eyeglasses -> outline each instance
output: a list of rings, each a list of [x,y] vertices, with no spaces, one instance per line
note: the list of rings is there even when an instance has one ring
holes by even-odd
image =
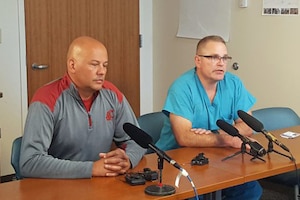
[[[198,55],[196,56],[204,57],[210,60],[215,63],[220,62],[221,60],[225,63],[226,63],[232,59],[232,57],[228,56],[224,56],[222,57],[218,55]]]

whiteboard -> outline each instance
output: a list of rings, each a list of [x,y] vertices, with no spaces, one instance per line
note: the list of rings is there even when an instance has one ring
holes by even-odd
[[[231,10],[231,0],[180,0],[179,20],[179,24],[178,28],[177,37],[182,37],[189,38],[200,39],[208,35],[218,35],[222,37],[225,41],[229,41],[230,24]]]

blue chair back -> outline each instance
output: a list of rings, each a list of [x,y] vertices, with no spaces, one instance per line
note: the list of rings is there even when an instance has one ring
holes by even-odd
[[[263,123],[265,129],[269,131],[295,126],[300,125],[300,119],[298,115],[290,108],[286,107],[269,107],[267,108],[258,109],[253,111],[252,110],[252,115],[256,118]]]
[[[20,171],[19,164],[20,156],[20,152],[22,140],[22,137],[20,137],[16,138],[13,142],[12,146],[11,159],[11,164],[13,167],[15,171],[15,175],[17,180],[22,179],[22,177]]]
[[[137,118],[139,124],[141,129],[151,136],[154,144],[157,142],[160,137],[162,126],[163,128],[164,120],[168,117],[162,112],[155,112],[151,113],[145,114]],[[148,150],[147,154],[153,151]]]

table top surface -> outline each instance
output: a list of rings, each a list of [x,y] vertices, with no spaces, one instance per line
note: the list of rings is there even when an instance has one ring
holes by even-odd
[[[38,179],[28,178],[18,181],[14,181],[0,184],[0,199],[16,199],[29,200],[40,199],[42,195],[44,199],[120,199],[124,200],[145,199],[182,199],[194,196],[194,192],[191,183],[187,178],[182,176],[179,183],[179,188],[175,187],[175,179],[179,172],[175,167],[164,161],[162,176],[162,183],[176,188],[175,194],[164,196],[152,196],[144,193],[144,189],[148,186],[153,185],[157,185],[159,181],[147,181],[145,185],[131,186],[125,182],[124,176],[112,177],[97,177],[89,179],[73,179],[69,180],[63,179]],[[239,151],[239,149],[227,148],[179,148],[181,149],[171,150],[166,152],[170,157],[177,161],[188,173],[194,184],[197,189],[198,194],[203,194],[251,181],[290,171],[295,170],[294,162],[288,158],[274,152],[271,152],[263,157],[265,162],[258,159],[251,160],[252,156],[242,153],[232,157],[224,161],[222,159]],[[277,138],[289,148],[295,159],[298,167],[300,166],[300,154],[295,154],[300,151],[299,138],[291,139],[280,138],[279,134],[286,131],[300,132],[300,126],[278,130],[272,132]],[[147,154],[141,161],[137,167],[131,170],[133,172],[142,172],[145,167],[155,170],[157,170],[157,154]],[[203,166],[191,165],[191,160],[201,152],[209,159],[209,163]],[[253,137],[267,149],[268,142],[263,134],[257,134]],[[274,149],[284,154],[289,155],[278,146],[274,144]]]

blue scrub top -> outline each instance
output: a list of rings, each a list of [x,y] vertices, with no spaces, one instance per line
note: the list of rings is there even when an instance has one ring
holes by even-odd
[[[169,89],[163,110],[163,111],[168,117],[170,112],[189,120],[192,124],[192,128],[201,128],[209,130],[218,130],[219,128],[216,124],[217,119],[221,119],[233,125],[233,121],[239,118],[236,111],[240,110],[249,111],[256,101],[256,99],[247,91],[242,82],[238,77],[228,72],[225,73],[224,79],[218,82],[216,94],[212,103],[210,101],[203,86],[200,81],[196,73],[196,68],[193,68],[176,79]],[[166,119],[160,138],[156,144],[160,149],[165,150],[173,149],[179,147],[176,141],[171,128],[170,121]]]

